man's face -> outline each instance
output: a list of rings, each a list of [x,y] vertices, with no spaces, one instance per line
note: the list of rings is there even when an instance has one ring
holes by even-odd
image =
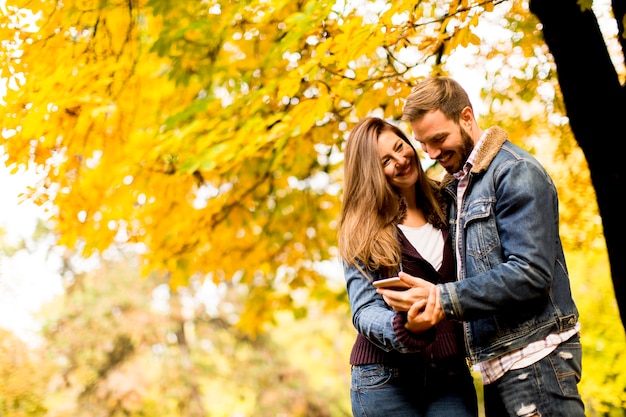
[[[431,159],[436,160],[449,173],[453,174],[460,170],[472,151],[474,146],[474,142],[463,126],[463,117],[460,124],[456,124],[453,120],[448,118],[439,110],[435,110],[425,114],[421,119],[410,122],[415,139],[420,143],[422,150],[428,154]]]

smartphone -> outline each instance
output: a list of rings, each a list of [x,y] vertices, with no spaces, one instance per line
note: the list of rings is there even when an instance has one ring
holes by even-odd
[[[405,290],[412,287],[406,283],[402,281],[397,277],[392,277],[384,279],[373,281],[373,285],[377,288],[383,288],[397,290]]]

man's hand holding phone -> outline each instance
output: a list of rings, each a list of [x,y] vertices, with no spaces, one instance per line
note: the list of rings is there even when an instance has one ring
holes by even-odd
[[[416,333],[421,333],[433,327],[440,321],[445,318],[439,299],[439,291],[437,286],[433,285],[430,290],[427,301],[421,300],[412,305],[407,314],[407,322],[404,326],[410,331]]]
[[[409,288],[402,291],[382,287],[378,287],[377,292],[382,295],[386,303],[396,310],[399,311],[408,311],[415,302],[422,301],[425,303],[429,296],[430,288],[435,285],[423,279],[412,276],[401,271],[396,278]],[[379,281],[375,281],[374,286]]]
[[[406,325],[407,329],[415,333],[419,333],[429,329],[445,317],[440,304],[438,287],[432,283],[421,278],[414,277],[401,271],[398,275],[398,280],[410,288],[399,291],[378,285],[377,292],[382,295],[386,303],[392,307],[395,311],[407,311],[407,321]],[[396,286],[401,285],[396,283]]]

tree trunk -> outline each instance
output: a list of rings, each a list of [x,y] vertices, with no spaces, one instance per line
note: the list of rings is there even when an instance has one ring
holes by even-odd
[[[626,223],[620,201],[625,191],[626,151],[626,98],[615,68],[611,60],[594,13],[590,10],[582,11],[576,0],[530,0],[530,10],[542,22],[544,38],[556,63],[559,82],[572,131],[586,158],[595,190],[600,214],[602,218],[614,289],[622,323],[626,331],[626,257],[621,251],[626,233]],[[621,18],[624,14],[624,0],[614,0],[622,9],[615,9],[615,14]],[[620,45],[625,46],[622,38]]]

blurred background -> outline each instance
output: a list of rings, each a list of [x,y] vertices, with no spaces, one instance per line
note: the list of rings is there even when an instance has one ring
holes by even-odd
[[[172,2],[161,0],[33,2],[0,0],[0,113],[2,163],[0,169],[0,416],[186,416],[350,416],[350,350],[355,336],[336,248],[336,223],[341,202],[343,144],[353,125],[368,114],[384,117],[411,133],[400,117],[404,98],[419,79],[428,74],[452,75],[469,90],[482,127],[498,124],[507,130],[513,141],[534,153],[550,172],[559,190],[562,238],[582,325],[583,375],[580,388],[589,416],[626,416],[625,263],[620,253],[624,227],[617,199],[624,185],[623,149],[624,12],[618,1],[530,1],[224,1]],[[428,175],[439,179],[443,171],[424,155]]]

